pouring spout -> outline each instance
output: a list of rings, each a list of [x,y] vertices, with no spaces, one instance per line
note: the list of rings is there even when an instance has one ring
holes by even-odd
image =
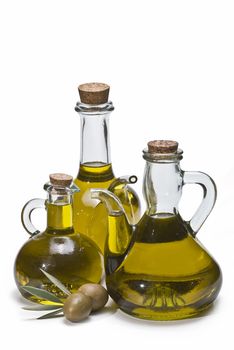
[[[106,272],[110,273],[119,266],[120,262],[124,259],[132,238],[132,227],[129,223],[122,204],[118,198],[111,192],[105,189],[91,189],[91,195],[92,199],[97,199],[101,201],[106,207],[108,212],[107,223],[108,234],[105,246],[105,251],[104,255],[105,259]]]
[[[118,197],[108,190],[104,189],[91,189],[91,198],[100,200],[106,207],[107,211],[108,211],[109,215],[113,216],[122,215],[120,214],[125,215],[125,211],[122,204],[119,199]]]

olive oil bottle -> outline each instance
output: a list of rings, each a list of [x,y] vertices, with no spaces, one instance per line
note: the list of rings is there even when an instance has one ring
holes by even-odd
[[[98,205],[96,201],[91,198],[90,191],[91,188],[97,188],[109,189],[118,196],[121,200],[131,223],[135,223],[139,220],[140,214],[140,205],[138,197],[131,187],[126,186],[127,181],[123,182],[122,178],[118,179],[114,176],[110,155],[109,128],[109,118],[110,114],[114,109],[112,102],[108,101],[109,91],[109,86],[101,83],[87,83],[79,86],[80,101],[76,105],[75,110],[79,113],[81,122],[80,151],[80,165],[78,175],[74,182],[80,188],[80,192],[75,194],[73,203],[74,213],[74,225],[75,231],[78,231],[92,239],[103,253],[107,233],[106,216],[106,210],[102,204]]]
[[[47,200],[39,199],[32,200],[27,203],[23,209],[22,214],[22,221],[25,228],[32,236],[23,246],[20,250],[16,258],[14,268],[15,281],[20,291],[25,298],[43,304],[48,304],[49,302],[34,296],[24,291],[21,286],[30,286],[46,290],[53,293],[62,299],[66,297],[53,283],[49,281],[41,271],[41,269],[49,273],[54,276],[62,282],[70,292],[76,292],[81,285],[85,283],[99,283],[102,276],[102,257],[94,243],[91,240],[79,233],[75,233],[73,226],[72,195],[80,189],[72,184],[72,177],[64,174],[52,174],[50,177],[50,182],[45,185],[48,196]],[[47,227],[45,231],[41,233],[35,229],[30,219],[31,213],[34,209],[39,207],[44,207],[47,212]]]
[[[216,298],[220,290],[222,282],[222,274],[218,264],[197,239],[196,235],[214,206],[216,198],[216,187],[212,179],[205,173],[181,171],[180,164],[182,153],[176,141],[153,141],[148,143],[148,149],[144,150],[144,158],[146,162],[143,186],[143,192],[147,207],[143,216],[136,225],[130,225],[121,203],[115,195],[108,190],[92,189],[92,197],[101,200],[106,206],[109,213],[108,220],[108,236],[106,242],[104,257],[105,261],[106,283],[109,294],[123,311],[135,317],[153,320],[175,320],[197,316],[209,307]],[[182,189],[185,184],[198,184],[202,186],[204,193],[202,201],[198,209],[190,221],[183,221],[177,208],[182,194]]]
[[[218,265],[188,229],[179,215],[175,215],[168,213],[162,213],[153,217],[145,214],[136,227],[134,243],[126,258],[115,271],[114,273],[107,274],[106,281],[110,295],[124,311],[140,318],[163,320],[179,319],[193,316],[206,309],[217,296],[221,285],[221,273]],[[108,260],[109,268],[116,263],[116,256],[110,255]]]

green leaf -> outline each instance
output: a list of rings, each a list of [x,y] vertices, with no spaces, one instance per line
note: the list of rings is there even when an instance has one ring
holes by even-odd
[[[43,274],[56,286],[64,293],[69,296],[71,294],[69,290],[56,278],[47,272],[42,269],[40,269]]]
[[[54,310],[62,307],[60,306],[62,305],[55,305],[57,304],[52,305],[48,305],[36,304],[35,302],[35,305],[31,305],[22,307],[22,309],[32,311],[37,311]]]
[[[58,297],[51,293],[45,290],[37,288],[30,286],[24,286],[20,288],[27,292],[35,296],[52,302],[60,304],[60,305],[64,303],[58,298]]]
[[[46,319],[55,317],[59,317],[63,316],[63,309],[61,308],[57,310],[46,314],[37,318],[38,319]]]

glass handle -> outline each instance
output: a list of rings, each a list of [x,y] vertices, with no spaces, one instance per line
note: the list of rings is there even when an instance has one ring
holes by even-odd
[[[31,220],[31,215],[34,209],[41,208],[45,208],[45,200],[36,198],[37,199],[33,199],[26,203],[22,210],[21,215],[21,219],[23,226],[28,233],[32,236],[36,235],[36,234],[40,233],[40,231],[36,229]]]
[[[191,228],[195,236],[209,215],[213,208],[216,201],[217,193],[216,186],[212,178],[208,175],[202,172],[188,171],[183,173],[183,184],[197,184],[201,186],[203,190],[203,198],[201,203],[197,210],[191,219],[187,223]]]

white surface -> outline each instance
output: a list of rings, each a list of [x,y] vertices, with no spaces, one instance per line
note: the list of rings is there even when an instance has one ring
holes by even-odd
[[[5,348],[46,349],[90,348],[94,346],[105,349],[144,349],[148,346],[178,349],[220,348],[225,340],[228,350],[233,347],[234,234],[233,225],[233,211],[234,199],[233,174],[234,170],[233,141],[234,45],[234,5],[233,1],[188,1],[89,1],[43,1],[9,0],[0,2],[1,63],[0,68],[1,157],[1,308],[1,342]],[[50,172],[60,171],[77,175],[79,155],[79,119],[73,108],[78,99],[77,84],[90,81],[102,81],[111,84],[111,97],[116,108],[111,119],[111,139],[113,166],[117,175],[132,173],[139,175],[139,182],[136,187],[140,193],[144,163],[140,154],[147,141],[157,138],[170,138],[178,140],[185,152],[182,164],[184,170],[201,170],[210,174],[216,181],[218,188],[218,198],[217,205],[199,234],[199,238],[221,265],[224,277],[224,284],[217,302],[208,315],[199,319],[170,323],[146,322],[131,318],[118,311],[114,313],[107,311],[88,320],[81,324],[69,325],[61,318],[44,321],[32,321],[33,315],[20,309],[22,303],[16,290],[12,274],[15,255],[27,237],[20,223],[20,212],[23,205],[29,198],[45,196],[42,187]],[[181,207],[184,215],[189,217],[199,199],[200,191],[187,187]]]

